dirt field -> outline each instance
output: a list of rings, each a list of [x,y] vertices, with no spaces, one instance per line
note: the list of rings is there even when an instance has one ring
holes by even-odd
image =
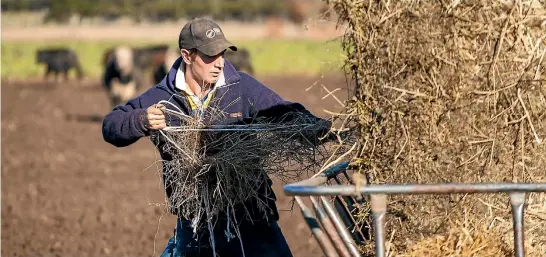
[[[174,217],[164,213],[163,189],[155,161],[157,157],[155,150],[146,138],[127,148],[117,148],[103,141],[101,133],[102,116],[110,110],[106,95],[96,82],[91,81],[78,85],[72,83],[8,82],[3,80],[1,93],[2,107],[2,213],[1,255],[6,256],[158,256],[171,236],[174,225]],[[260,78],[267,84],[287,99],[301,102],[318,115],[324,116],[323,108],[335,110],[336,102],[332,98],[320,99],[326,92],[319,87],[321,83],[331,89],[343,84],[343,77],[330,76],[325,78]],[[293,212],[281,212],[280,225],[295,256],[322,256],[298,210]],[[281,210],[290,208],[290,198],[283,196],[281,183],[276,183],[275,190],[280,198],[277,205]],[[306,88],[319,81],[315,86],[306,93]],[[338,91],[339,98],[347,94],[343,91]]]

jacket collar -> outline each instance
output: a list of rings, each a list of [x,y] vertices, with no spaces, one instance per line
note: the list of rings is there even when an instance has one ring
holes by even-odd
[[[175,88],[186,93],[188,95],[194,95],[194,94],[185,80],[185,70],[186,66],[184,62],[182,62],[178,69],[176,74],[175,77]],[[220,77],[213,87],[212,86],[211,92],[215,90],[217,88],[226,84],[226,80],[224,75],[224,71],[222,71],[220,75]]]

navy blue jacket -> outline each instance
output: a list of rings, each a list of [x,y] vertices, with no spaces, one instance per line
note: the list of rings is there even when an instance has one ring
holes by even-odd
[[[215,124],[236,124],[248,118],[264,116],[273,118],[280,117],[284,114],[296,111],[307,115],[318,122],[322,120],[314,116],[300,104],[286,101],[273,91],[249,75],[238,71],[226,60],[224,70],[226,84],[217,88],[208,108],[221,109],[227,118],[220,121],[215,121]],[[175,77],[182,60],[180,57],[173,65],[166,77],[157,85],[151,88],[141,95],[131,100],[125,105],[116,107],[104,118],[102,131],[104,140],[116,146],[121,147],[130,145],[142,137],[149,136],[150,132],[143,125],[141,116],[147,108],[161,100],[167,100],[187,114],[191,114],[192,110],[185,96],[178,91],[175,86]],[[275,203],[275,196],[271,189],[271,180],[267,179],[267,189],[268,195],[263,195],[273,212],[271,213],[274,219],[278,221],[278,215]],[[169,154],[162,151],[162,139],[157,147],[163,160],[171,160]],[[181,125],[179,120],[166,114],[167,125]],[[168,198],[172,191],[168,186],[168,182],[164,181]],[[326,131],[317,131],[317,137]],[[167,105],[168,109],[175,109]],[[251,207],[255,203],[248,203]]]

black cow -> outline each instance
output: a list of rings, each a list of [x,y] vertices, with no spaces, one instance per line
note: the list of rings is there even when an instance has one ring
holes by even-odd
[[[160,75],[159,82],[167,73],[161,74],[165,68],[162,67],[167,57],[166,56],[169,49],[169,45],[154,45],[152,46],[143,47],[137,48],[132,48],[133,56],[133,62],[135,69],[135,73],[133,75],[142,77],[149,67],[153,68],[152,69],[154,83],[157,79],[155,78]],[[115,48],[111,48],[106,50],[103,56],[103,66],[107,67],[107,62],[113,58]],[[142,83],[138,83],[137,88],[139,90]],[[139,74],[135,74],[138,72]]]
[[[153,66],[153,63],[156,63],[158,59],[164,59],[164,56],[167,51],[169,47],[168,45],[153,45],[155,46],[150,46],[138,48],[134,48],[135,58],[135,64],[143,70],[145,70]]]
[[[152,46],[137,48],[132,48],[133,52],[134,64],[143,71],[149,68],[154,66],[155,63],[159,63],[163,61],[165,53],[166,53],[169,47],[168,45],[156,45]],[[106,65],[107,62],[112,56],[116,47],[114,47],[106,50],[103,56],[103,65]]]
[[[58,78],[59,73],[63,73],[66,80],[68,80],[68,71],[74,68],[76,71],[78,79],[82,79],[84,74],[78,58],[76,53],[70,49],[64,48],[57,48],[53,49],[42,49],[37,51],[36,56],[36,60],[38,64],[42,63],[47,66],[46,74],[45,72],[44,77],[46,80],[51,72],[55,74],[55,79],[59,79]]]
[[[160,45],[156,45],[144,47],[137,48],[131,47],[132,51],[134,70],[132,76],[140,77],[137,85],[137,90],[140,90],[140,86],[144,83],[144,73],[151,67],[153,68],[154,78],[156,71],[157,67],[161,65],[165,60],[165,56],[169,46],[164,44]],[[104,67],[106,67],[109,60],[113,58],[116,47],[106,50],[103,56],[102,61]]]
[[[169,70],[172,66],[176,59],[180,57],[180,53],[178,49],[179,48],[169,48],[165,53],[156,55],[152,64],[153,68],[152,72],[153,74],[153,79],[156,84],[158,84],[167,74]]]

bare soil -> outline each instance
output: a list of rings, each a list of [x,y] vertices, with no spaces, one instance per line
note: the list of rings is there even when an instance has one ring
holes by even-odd
[[[160,178],[158,157],[152,144],[145,138],[127,148],[117,148],[103,141],[101,130],[102,117],[109,111],[109,104],[106,94],[96,81],[58,83],[35,81],[3,81],[1,97],[2,167],[1,256],[158,256],[172,235],[175,218],[169,214],[165,214],[163,189]],[[345,83],[341,76],[326,76],[325,78],[307,77],[276,77],[258,78],[289,100],[299,101],[319,116],[326,116],[322,109],[336,110],[340,107],[331,97],[321,99],[326,93],[321,84],[333,89]],[[281,211],[280,225],[295,256],[321,256],[322,254],[304,221],[296,208],[293,212]],[[290,208],[290,198],[283,195],[281,183],[276,182],[274,189],[279,197],[278,206],[281,210]],[[342,90],[335,93],[341,98],[346,97],[346,92]],[[314,87],[304,91],[317,81]]]

